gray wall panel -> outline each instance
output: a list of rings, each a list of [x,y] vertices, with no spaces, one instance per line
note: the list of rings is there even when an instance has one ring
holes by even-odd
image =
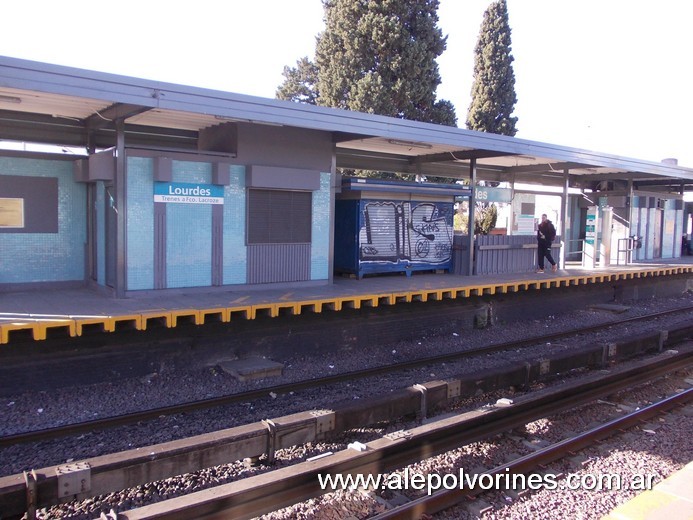
[[[166,288],[166,238],[167,234],[166,227],[166,203],[154,203],[154,289],[162,289]]]
[[[238,123],[238,149],[237,160],[244,164],[260,165],[302,169],[327,172],[331,171],[334,147],[331,133],[293,128],[275,127],[263,125]]]
[[[264,244],[248,245],[248,284],[305,281],[310,280],[311,245],[307,244]]]
[[[59,233],[59,191],[58,178],[51,177],[0,175],[0,198],[23,199],[23,227],[14,227],[0,228],[0,233]]]

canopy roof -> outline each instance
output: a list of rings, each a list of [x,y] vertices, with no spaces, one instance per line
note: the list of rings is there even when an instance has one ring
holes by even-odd
[[[138,145],[172,149],[197,150],[201,130],[231,122],[273,125],[330,132],[336,145],[336,167],[392,171],[455,178],[469,178],[470,159],[475,159],[480,180],[523,182],[562,186],[566,172],[571,186],[591,188],[604,181],[633,181],[634,187],[678,192],[693,190],[693,169],[545,143],[433,124],[166,83],[4,57],[0,57],[0,139],[99,149],[115,146],[116,122],[122,122],[127,141]]]

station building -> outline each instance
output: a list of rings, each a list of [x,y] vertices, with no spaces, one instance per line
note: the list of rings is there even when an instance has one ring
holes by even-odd
[[[88,285],[120,299],[154,291],[207,290],[264,287],[301,287],[330,284],[348,257],[346,270],[364,274],[390,271],[394,261],[403,270],[428,268],[453,271],[452,215],[456,197],[476,198],[478,180],[560,187],[561,207],[558,225],[566,242],[592,240],[596,258],[619,260],[627,252],[628,261],[680,257],[682,236],[690,226],[690,206],[684,205],[684,194],[693,188],[693,171],[671,161],[658,163],[444,126],[145,80],[22,60],[0,56],[0,168],[0,290],[46,289]],[[342,180],[342,169],[389,171],[466,181],[468,186],[394,183]],[[474,237],[470,234],[458,239],[467,245],[467,262],[456,270],[474,275]],[[604,227],[595,227],[594,218],[604,221],[612,232],[606,252],[598,246]],[[382,221],[359,221],[367,208]],[[341,247],[349,236],[355,240],[350,249]],[[385,240],[375,248],[373,234]],[[581,189],[581,195],[568,195],[571,188]],[[568,258],[572,250],[566,246],[561,254]]]

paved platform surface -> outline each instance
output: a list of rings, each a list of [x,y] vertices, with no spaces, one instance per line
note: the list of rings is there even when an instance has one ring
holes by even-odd
[[[153,319],[172,328],[183,321],[202,325],[211,320],[226,322],[253,319],[260,315],[276,316],[306,312],[328,312],[351,308],[370,307],[472,297],[480,295],[540,290],[682,274],[693,275],[693,256],[672,260],[588,269],[569,265],[555,273],[522,273],[470,276],[419,273],[411,276],[375,276],[362,279],[335,277],[334,284],[295,289],[274,289],[190,291],[151,293],[123,299],[117,299],[87,287],[75,289],[40,291],[0,292],[0,344],[11,344],[14,333],[31,334],[35,340],[45,340],[51,328],[59,328],[73,336],[80,336],[84,327],[95,327],[106,332],[112,332],[123,326],[143,331]],[[605,518],[609,520],[660,519],[675,520],[681,518],[693,519],[693,462],[683,470],[655,487],[616,509]]]
[[[644,491],[626,503],[614,509],[609,515],[605,516],[602,520],[693,520],[693,461],[678,472],[658,484],[651,490]]]
[[[238,319],[254,319],[258,316],[296,315],[306,312],[336,311],[420,301],[428,301],[593,284],[638,278],[693,273],[693,255],[667,261],[611,266],[592,270],[569,266],[554,273],[521,273],[469,276],[445,274],[417,273],[411,276],[395,275],[372,276],[363,279],[335,277],[333,284],[291,289],[203,290],[197,289],[160,292],[153,291],[132,297],[117,299],[89,287],[60,290],[30,290],[19,292],[0,292],[0,344],[10,343],[16,331],[29,331],[35,340],[44,340],[52,329],[65,329],[71,337],[80,336],[85,327],[97,328],[105,332],[112,332],[122,327],[146,330],[148,323],[155,320],[170,328],[183,321],[202,325],[210,321],[231,322]]]

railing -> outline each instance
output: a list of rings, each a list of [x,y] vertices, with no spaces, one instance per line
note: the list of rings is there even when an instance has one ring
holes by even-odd
[[[537,239],[532,235],[476,235],[474,242],[474,263],[472,272],[476,275],[489,274],[531,272],[537,268]],[[468,255],[467,235],[455,235],[453,245],[453,274],[468,275],[469,253]],[[558,236],[554,243],[555,249],[558,251],[562,244]]]
[[[582,262],[585,257],[584,243],[584,239],[574,239],[572,240],[568,240],[564,242],[565,252],[565,261],[577,261]],[[576,243],[578,244],[578,248],[574,249],[572,245]],[[577,260],[574,256],[578,257]]]
[[[620,259],[621,253],[625,253],[626,258],[625,265],[632,263],[632,253],[638,249],[642,248],[642,238],[638,236],[632,236],[625,238],[619,238],[617,246],[617,254],[616,261],[617,265],[620,265]],[[625,241],[625,248],[622,247],[622,245]]]

